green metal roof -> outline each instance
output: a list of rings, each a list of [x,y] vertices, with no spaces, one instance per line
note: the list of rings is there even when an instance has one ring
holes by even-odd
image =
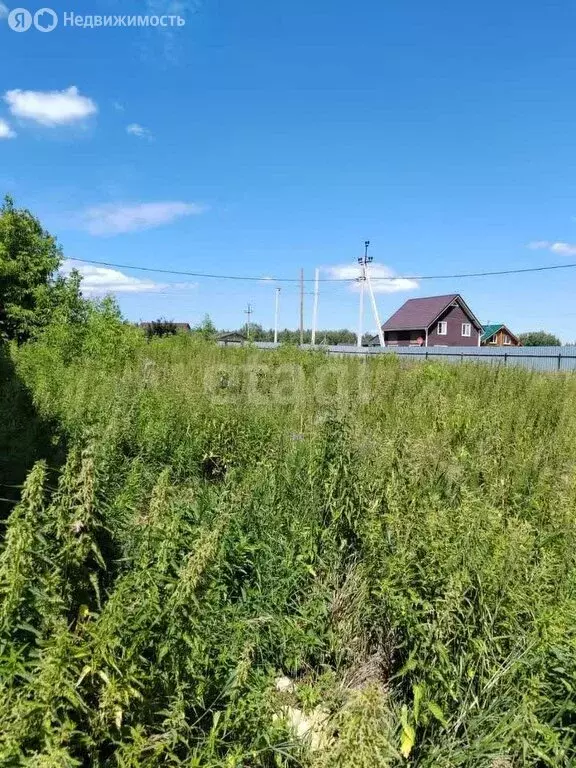
[[[490,338],[502,328],[505,326],[502,322],[497,324],[490,324],[483,327],[483,334],[481,338],[481,342],[486,341]]]

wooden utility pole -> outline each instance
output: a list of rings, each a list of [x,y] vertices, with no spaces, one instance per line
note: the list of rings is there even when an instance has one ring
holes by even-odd
[[[304,270],[305,269],[301,268],[300,275],[300,345],[303,345],[304,341]]]

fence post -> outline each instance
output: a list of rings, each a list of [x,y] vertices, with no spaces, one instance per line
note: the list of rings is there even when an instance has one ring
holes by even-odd
[[[504,365],[507,366],[508,353],[504,353]]]
[[[558,355],[558,371],[562,370],[561,369],[561,361],[562,357],[560,353]]]

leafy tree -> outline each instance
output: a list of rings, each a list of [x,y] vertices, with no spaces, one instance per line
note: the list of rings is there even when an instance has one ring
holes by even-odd
[[[202,336],[205,340],[213,340],[217,336],[218,332],[216,327],[212,321],[209,314],[205,314],[204,318],[201,324],[200,324],[194,328],[194,331]]]
[[[523,346],[560,346],[561,344],[560,340],[553,334],[543,331],[535,331],[531,332],[527,332],[519,335],[519,339]]]
[[[39,220],[28,210],[15,208],[11,197],[6,196],[0,210],[0,337],[24,341],[34,335],[51,320],[56,309],[70,320],[84,312],[79,287],[81,278],[76,271],[69,279],[57,274],[63,258],[61,249],[54,237],[43,228]]]
[[[357,336],[355,332],[347,329],[331,330],[325,330],[319,329],[316,333],[316,343],[330,345],[356,345],[357,341]],[[263,329],[261,325],[255,324],[251,324],[250,331],[250,337],[251,341],[261,341],[272,342],[274,338],[274,333],[273,329]],[[292,330],[286,328],[278,332],[278,342],[286,344],[300,344],[300,334],[299,330]],[[310,344],[312,335],[311,329],[304,329],[303,339],[305,344]],[[373,336],[373,334],[364,334],[363,338],[363,342],[367,343]],[[238,333],[246,335],[246,328],[245,326],[237,330]]]
[[[265,330],[260,324],[254,323],[250,323],[250,340],[259,342],[268,341],[273,341],[274,334],[272,330]],[[241,328],[238,332],[246,336],[246,327]]]
[[[40,293],[37,308],[38,323],[43,327],[50,323],[60,323],[77,325],[85,323],[90,310],[91,302],[83,298],[81,292],[81,285],[82,277],[77,270],[72,270],[68,276],[57,274],[52,280],[49,286],[49,290]]]

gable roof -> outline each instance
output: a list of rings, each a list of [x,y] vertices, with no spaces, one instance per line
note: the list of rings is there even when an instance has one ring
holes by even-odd
[[[424,330],[430,327],[439,316],[456,300],[461,303],[462,307],[479,329],[483,327],[459,294],[450,294],[438,296],[409,299],[382,325],[382,330]]]
[[[504,327],[502,323],[497,323],[495,324],[489,324],[483,327],[483,333],[480,341],[486,341],[499,331],[500,329]]]
[[[512,338],[516,341],[519,339],[502,323],[497,323],[495,324],[489,324],[483,327],[483,333],[481,338],[481,342],[487,341],[499,331],[502,329]]]
[[[246,341],[247,337],[241,333],[233,331],[235,332],[229,332],[223,333],[218,336],[218,341],[239,340]]]

